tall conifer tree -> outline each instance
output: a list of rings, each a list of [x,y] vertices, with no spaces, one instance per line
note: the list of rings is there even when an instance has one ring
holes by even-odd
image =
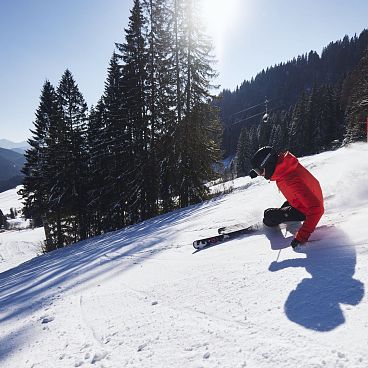
[[[126,116],[124,108],[127,104],[125,100],[126,96],[123,89],[121,67],[118,62],[119,57],[115,52],[110,61],[103,99],[104,101],[104,112],[105,126],[100,143],[104,146],[105,174],[105,180],[104,184],[101,188],[101,194],[110,208],[108,215],[110,225],[110,229],[120,228],[126,224],[128,220],[128,211],[126,204],[128,190],[126,177],[132,169],[129,159],[130,157],[131,141],[128,131],[128,126],[129,122]]]
[[[308,104],[308,96],[303,92],[295,106],[293,110],[289,134],[289,146],[291,150],[295,155],[301,156],[307,153],[309,142],[308,135],[309,135],[306,112]]]
[[[150,134],[147,116],[147,76],[148,57],[146,40],[144,36],[145,32],[146,22],[143,13],[142,4],[140,0],[134,0],[134,4],[132,9],[128,27],[126,30],[126,42],[123,44],[116,44],[121,54],[122,59],[124,63],[122,69],[123,74],[122,79],[123,93],[126,93],[127,97],[124,109],[127,119],[127,128],[130,139],[130,156],[129,161],[131,164],[132,170],[127,178],[130,192],[127,199],[130,210],[131,221],[134,222],[150,217],[150,207],[147,203],[149,187],[148,177],[144,176],[149,163],[149,150]]]
[[[177,16],[181,16],[176,23],[181,25],[181,39],[181,50],[177,57],[180,68],[178,74],[177,86],[180,91],[177,95],[178,115],[182,120],[177,122],[179,126],[176,137],[175,146],[178,150],[178,157],[180,164],[179,174],[178,178],[180,205],[185,206],[200,199],[206,191],[205,183],[197,178],[204,178],[203,174],[207,175],[207,180],[213,172],[209,166],[197,164],[202,161],[208,165],[208,158],[217,161],[219,157],[216,134],[220,130],[216,113],[208,103],[212,86],[210,81],[217,75],[212,66],[214,62],[212,54],[212,45],[210,40],[204,33],[196,2],[192,0],[182,0],[182,2],[176,1]],[[199,197],[195,193],[202,193]]]
[[[368,71],[368,52],[366,52],[356,69],[354,70],[352,79],[353,83],[351,91],[351,95],[347,111],[347,128],[346,139],[348,142],[352,142],[367,139],[366,134],[364,121],[368,118],[368,83],[367,79]]]
[[[88,135],[88,147],[89,157],[88,162],[90,175],[88,182],[88,211],[90,219],[90,235],[97,235],[108,229],[107,225],[105,222],[110,204],[103,195],[109,168],[105,136],[106,129],[105,106],[102,97],[94,108],[92,106],[89,116]]]
[[[63,131],[58,132],[59,136],[54,138],[54,143],[58,152],[58,163],[56,169],[57,186],[56,184],[51,193],[51,197],[54,206],[63,207],[63,212],[69,215],[68,218],[71,224],[69,236],[76,241],[80,239],[85,239],[87,234],[87,220],[86,216],[87,198],[87,190],[86,186],[88,174],[87,135],[87,106],[81,93],[70,71],[66,70],[62,77],[57,90],[60,105],[62,110],[63,126]]]
[[[41,225],[41,219],[45,220],[46,215],[48,211],[48,201],[50,189],[52,188],[52,176],[49,175],[50,153],[48,149],[50,131],[50,127],[59,124],[61,120],[61,112],[59,107],[57,95],[54,88],[49,81],[46,81],[43,87],[40,98],[40,103],[36,113],[36,119],[34,123],[35,128],[31,131],[33,135],[28,141],[30,148],[25,153],[26,162],[22,171],[24,175],[23,187],[20,192],[24,201],[24,213],[26,217],[34,219],[37,225]]]

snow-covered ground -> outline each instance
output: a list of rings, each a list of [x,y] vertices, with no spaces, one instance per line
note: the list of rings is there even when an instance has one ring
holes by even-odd
[[[256,233],[195,253],[191,243],[195,239],[216,233],[218,227],[229,224],[259,221],[265,208],[282,204],[283,198],[274,184],[261,179],[240,178],[233,182],[233,193],[156,218],[126,229],[111,233],[38,257],[0,274],[0,367],[146,367],[255,367],[368,367],[368,299],[365,291],[368,285],[368,184],[368,145],[364,143],[302,159],[303,163],[318,177],[324,191],[326,212],[308,245],[298,254],[287,246],[292,238],[292,228],[262,229]]]
[[[45,236],[43,228],[38,228],[34,229],[14,230],[0,232],[0,273],[19,265],[42,253],[42,246]],[[0,349],[0,360],[1,358],[1,347]],[[1,301],[0,303],[0,311],[1,309]],[[1,273],[0,278],[1,280]]]
[[[2,211],[4,215],[10,213],[10,208],[14,208],[18,210],[17,211],[21,210],[22,206],[21,197],[17,192],[21,189],[21,185],[17,187],[0,193],[0,208]]]
[[[29,227],[29,221],[20,218],[17,218],[8,220],[8,225],[11,230],[10,231],[0,232],[0,272],[3,272],[20,264],[31,259],[41,253],[42,244],[45,238],[43,227],[32,230],[25,227]],[[19,187],[12,189],[0,193],[0,208],[4,214],[10,214],[10,208],[15,208],[20,214],[22,207],[21,197],[17,193],[21,187]],[[1,360],[1,347],[0,349],[0,362]]]

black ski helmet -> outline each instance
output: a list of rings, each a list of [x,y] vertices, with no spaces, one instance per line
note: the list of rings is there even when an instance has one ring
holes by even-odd
[[[272,146],[266,146],[261,148],[255,153],[251,159],[252,169],[249,175],[253,178],[258,175],[257,171],[259,172],[265,170],[265,176],[264,174],[265,179],[269,180],[272,176],[274,172],[278,158],[278,154]]]

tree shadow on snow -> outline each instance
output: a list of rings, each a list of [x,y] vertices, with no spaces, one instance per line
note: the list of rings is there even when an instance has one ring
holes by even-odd
[[[309,329],[324,332],[330,331],[345,323],[345,317],[340,304],[345,304],[355,306],[359,304],[364,294],[364,284],[353,278],[356,264],[356,249],[345,233],[338,229],[333,227],[322,226],[316,230],[312,237],[320,240],[312,242],[298,250],[298,253],[305,254],[306,258],[297,258],[284,260],[280,262],[272,262],[268,269],[273,272],[288,268],[303,267],[310,274],[312,278],[304,278],[289,295],[284,306],[285,313],[290,320]],[[280,244],[274,232],[273,236],[269,236],[271,243]],[[284,239],[284,245],[290,244],[292,237]],[[281,249],[282,247],[277,248],[274,244],[273,249]]]
[[[124,229],[105,234],[70,246],[32,259],[16,267],[0,273],[0,325],[33,315],[51,304],[64,293],[71,292],[89,282],[96,280],[102,281],[124,273],[131,268],[141,265],[155,255],[171,247],[177,247],[173,243],[177,241],[177,232],[169,228],[180,223],[182,232],[186,230],[186,222],[191,229],[191,216],[199,215],[212,210],[221,200],[215,199],[210,202],[206,202],[160,216]],[[0,334],[0,364],[10,354],[12,349],[22,343],[7,346],[7,354],[4,353],[5,346],[1,342],[14,335],[14,331],[5,336]]]

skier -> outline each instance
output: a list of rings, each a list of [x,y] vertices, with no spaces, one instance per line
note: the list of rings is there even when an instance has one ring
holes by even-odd
[[[258,150],[251,159],[252,169],[249,174],[252,179],[258,176],[263,176],[266,180],[275,181],[279,189],[285,197],[287,201],[279,208],[269,208],[264,211],[263,223],[267,226],[275,226],[288,221],[305,221],[290,244],[294,248],[308,241],[311,234],[315,229],[324,211],[322,190],[318,181],[306,168],[301,165],[296,157],[288,151],[279,154],[269,145]]]

